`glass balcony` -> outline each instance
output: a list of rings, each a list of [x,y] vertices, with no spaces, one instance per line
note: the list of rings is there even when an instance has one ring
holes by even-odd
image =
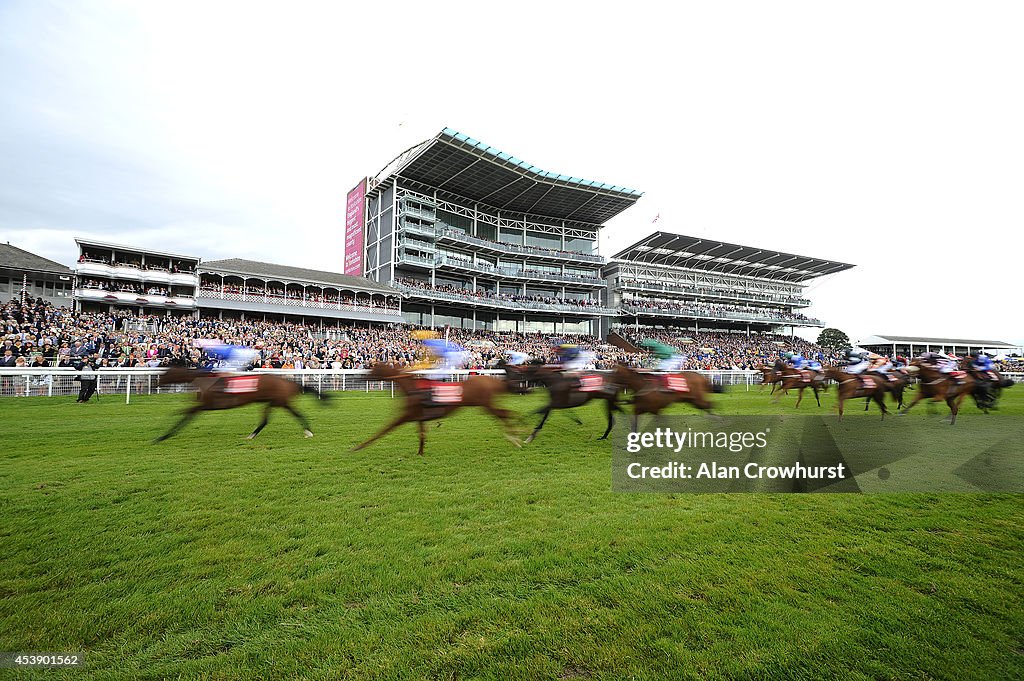
[[[604,256],[503,243],[477,237],[455,229],[443,227],[437,230],[437,237],[439,241],[467,244],[495,253],[519,255],[540,258],[574,262],[578,263],[583,262],[602,265],[606,262]]]
[[[538,282],[563,282],[568,284],[583,285],[590,287],[606,286],[606,282],[602,278],[562,274],[500,267],[496,267],[486,263],[467,261],[446,256],[439,256],[437,260],[437,266],[484,274],[496,277]]]

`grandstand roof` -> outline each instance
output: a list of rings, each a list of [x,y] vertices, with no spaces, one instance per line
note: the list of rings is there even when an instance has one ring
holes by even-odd
[[[73,273],[68,267],[11,245],[10,243],[0,244],[0,267],[18,270],[55,273],[65,275]]]
[[[396,290],[363,277],[358,277],[332,272],[315,270],[242,259],[233,258],[213,261],[205,261],[197,268],[203,272],[210,272],[258,277],[264,277],[290,281],[311,283],[387,294],[400,295]]]
[[[127,251],[135,253],[148,254],[175,259],[195,261],[198,262],[200,258],[196,256],[165,252],[148,248],[111,243],[85,238],[76,237],[75,242],[80,246],[95,246],[117,250]]]
[[[375,179],[379,182],[394,175],[458,195],[501,210],[593,224],[601,224],[633,205],[643,193],[628,188],[546,171],[449,128],[445,128],[434,137],[404,152],[381,171]]]
[[[795,282],[802,281],[850,269],[853,265],[844,263],[723,242],[711,239],[688,236],[665,232],[655,232],[614,255],[613,259],[621,259],[658,265],[681,267]]]
[[[926,337],[913,337],[884,335],[875,335],[866,338],[858,342],[858,345],[882,345],[903,344],[949,346],[964,346],[984,348],[1015,349],[1019,346],[1000,341],[990,340],[979,340],[957,339]]]

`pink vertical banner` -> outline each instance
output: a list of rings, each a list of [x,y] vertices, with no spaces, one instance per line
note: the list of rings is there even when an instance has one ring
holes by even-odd
[[[365,178],[347,194],[345,224],[344,275],[363,276],[364,272],[363,259],[364,255],[365,196],[366,186]]]

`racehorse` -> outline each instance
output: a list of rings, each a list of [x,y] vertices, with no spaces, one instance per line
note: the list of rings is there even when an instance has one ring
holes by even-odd
[[[302,386],[292,381],[269,374],[258,374],[219,376],[203,370],[172,366],[159,376],[158,385],[166,385],[186,383],[196,383],[198,403],[184,412],[182,418],[154,442],[159,442],[170,438],[199,413],[203,411],[230,409],[256,403],[265,403],[262,421],[247,438],[254,439],[267,424],[271,410],[275,407],[280,407],[291,413],[302,424],[304,435],[308,438],[313,436],[309,422],[290,402],[299,393],[313,394],[325,402],[329,396],[310,387]]]
[[[619,388],[607,381],[600,374],[590,374],[583,377],[568,375],[556,367],[532,364],[527,370],[526,379],[543,384],[547,389],[549,394],[548,403],[532,413],[544,415],[533,431],[526,439],[527,443],[532,442],[545,423],[552,410],[571,409],[582,406],[595,399],[603,400],[606,406],[607,420],[607,428],[599,440],[606,439],[614,423],[613,412],[623,412],[618,403]],[[579,426],[583,423],[571,412],[570,416]]]
[[[762,372],[762,385],[761,390],[763,390],[763,386],[770,384],[773,386],[770,394],[774,394],[776,388],[776,384],[782,381],[778,371],[763,364],[762,364],[757,367],[758,371]]]
[[[913,401],[899,413],[903,415],[925,398],[935,401],[944,400],[951,411],[950,425],[954,425],[960,406],[967,395],[974,392],[976,380],[964,371],[962,381],[957,381],[951,376],[940,371],[917,358],[911,361],[910,366],[916,368],[920,377],[919,390]]]
[[[864,372],[872,377],[878,377],[879,380],[883,381],[887,391],[892,395],[898,409],[904,408],[904,392],[914,379],[910,374],[901,371],[895,372],[892,371],[886,374],[881,374],[869,370]],[[871,398],[870,396],[865,399],[865,412],[870,406]]]
[[[840,367],[824,367],[824,375],[838,383],[838,409],[839,421],[843,418],[845,401],[852,398],[867,397],[879,405],[883,419],[888,412],[884,400],[887,389],[882,378],[875,376],[865,377],[844,372]]]
[[[521,395],[530,392],[530,377],[534,372],[537,365],[542,364],[541,360],[533,360],[527,364],[517,365],[513,365],[501,360],[496,364],[496,368],[504,371],[504,378],[508,392]]]
[[[799,408],[804,390],[808,388],[812,389],[816,400],[817,406],[821,407],[820,402],[819,391],[826,389],[822,385],[818,375],[814,372],[809,370],[800,370],[788,368],[782,372],[776,374],[783,393],[787,393],[791,389],[798,389],[798,397],[795,408]],[[776,396],[775,400],[776,402],[780,399]]]
[[[978,408],[987,414],[990,410],[995,409],[1003,388],[1011,387],[1014,385],[1013,381],[1004,377],[996,371],[992,370],[986,371],[980,371],[972,367],[970,358],[964,358],[960,364],[960,368],[975,379],[975,386],[971,394]]]
[[[422,387],[418,382],[422,380],[417,376],[390,364],[378,363],[371,368],[370,377],[380,380],[393,381],[404,395],[404,406],[399,416],[372,437],[352,449],[357,452],[405,423],[417,422],[419,434],[419,455],[423,455],[425,442],[425,422],[442,418],[462,407],[480,407],[500,420],[504,426],[506,438],[520,447],[519,439],[513,431],[513,413],[494,405],[494,399],[508,390],[502,380],[489,376],[471,376],[459,383],[446,383],[435,386]],[[437,394],[443,399],[451,401],[440,402],[431,398],[434,387],[441,388]]]
[[[701,374],[689,371],[671,375],[645,373],[619,364],[613,372],[611,381],[614,385],[629,389],[632,393],[633,414],[632,431],[637,431],[639,415],[648,413],[656,416],[669,406],[678,402],[689,403],[700,409],[710,413],[713,406],[708,398],[708,394],[724,392],[722,386],[714,384]],[[676,388],[666,390],[666,384],[670,386],[675,378]]]

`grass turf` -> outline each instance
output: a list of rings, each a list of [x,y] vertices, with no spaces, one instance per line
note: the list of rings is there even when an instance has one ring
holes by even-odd
[[[415,429],[408,425],[361,452],[348,451],[393,416],[397,403],[382,395],[341,394],[322,409],[307,397],[299,405],[313,421],[316,438],[306,441],[293,418],[277,411],[258,440],[243,439],[259,420],[259,407],[204,414],[173,440],[151,446],[189,397],[156,396],[78,405],[70,398],[6,399],[0,463],[0,651],[86,651],[87,670],[44,672],[56,678],[516,678],[1024,678],[1023,500],[1020,495],[619,495],[610,491],[610,446],[594,440],[604,424],[599,405],[579,410],[583,427],[555,413],[536,442],[519,451],[502,438],[496,421],[481,413],[464,411],[428,432],[427,456],[417,458]],[[755,391],[718,396],[722,414],[789,413],[794,397],[777,406]],[[1024,416],[1024,388],[1007,392],[1002,413]],[[517,412],[540,405],[539,395],[504,399]],[[937,428],[950,428],[921,408],[907,419],[931,419]],[[969,406],[960,420],[986,418]]]

